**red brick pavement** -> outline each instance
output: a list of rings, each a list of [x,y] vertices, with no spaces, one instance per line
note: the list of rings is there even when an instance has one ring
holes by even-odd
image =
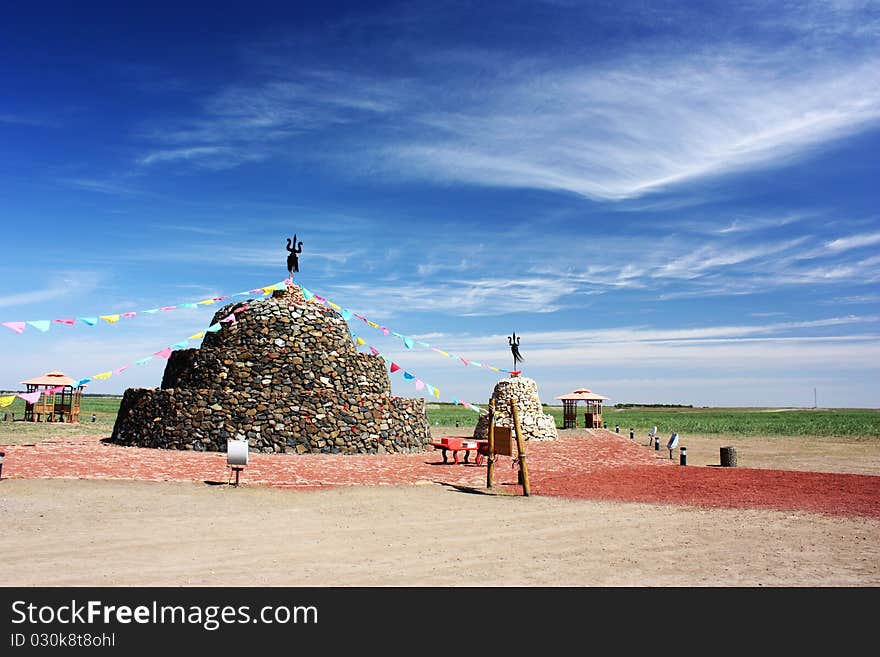
[[[858,475],[729,468],[681,466],[649,448],[606,430],[591,430],[588,435],[564,436],[556,441],[528,443],[527,460],[533,494],[576,498],[725,507],[775,508],[847,515],[880,517],[880,477]],[[64,478],[226,482],[230,477],[225,454],[124,447],[102,443],[100,435],[0,448],[6,455],[3,478]],[[486,484],[486,467],[473,464],[443,464],[440,450],[411,454],[355,455],[304,454],[296,455],[252,453],[241,480],[244,485],[265,485],[284,488],[313,489],[333,486],[413,484],[427,482],[480,489]],[[499,457],[495,479],[500,491],[521,492],[511,458]]]

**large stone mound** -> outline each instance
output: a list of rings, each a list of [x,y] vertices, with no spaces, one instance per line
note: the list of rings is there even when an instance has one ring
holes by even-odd
[[[552,415],[544,413],[535,380],[525,377],[512,377],[498,382],[495,387],[491,399],[495,401],[495,425],[513,428],[513,420],[510,411],[511,401],[516,401],[517,411],[524,440],[556,440],[558,436],[555,420]],[[480,416],[474,432],[474,438],[482,440],[488,438],[489,415],[485,414]]]
[[[118,444],[203,451],[225,451],[227,439],[247,439],[252,450],[266,452],[321,453],[373,453],[422,451],[431,438],[424,400],[393,397],[385,362],[381,357],[356,352],[346,321],[333,309],[305,299],[297,286],[291,286],[276,292],[269,298],[227,305],[215,314],[212,325],[232,315],[236,321],[222,324],[222,330],[206,335],[200,348],[173,351],[164,371],[161,389],[127,389],[124,395],[110,441]]]

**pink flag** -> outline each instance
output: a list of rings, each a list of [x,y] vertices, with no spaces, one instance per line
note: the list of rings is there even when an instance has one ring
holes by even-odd
[[[176,308],[176,306],[167,306],[159,308],[160,311],[167,311],[172,310]]]
[[[54,319],[53,321],[57,323],[63,323],[61,324],[71,325],[71,326],[75,324],[75,319],[73,318],[61,318],[59,319]]]
[[[417,378],[415,382],[415,386],[417,390],[421,390],[425,387],[425,383],[421,380]]]
[[[129,368],[129,365],[125,365],[115,370],[114,371],[115,374],[118,375],[125,371],[125,370]]]
[[[248,309],[248,305],[245,304],[233,310],[233,314],[237,314],[244,311],[244,310]]]
[[[459,357],[460,359],[466,366],[469,365],[469,361],[466,359],[462,357]]]
[[[32,404],[36,403],[39,399],[42,393],[41,391],[38,391],[30,393],[19,393],[18,396],[26,401],[27,403]]]
[[[173,350],[169,347],[167,347],[159,352],[155,352],[155,355],[163,358],[167,360],[170,356]]]
[[[389,328],[388,330],[385,326],[381,327],[381,330],[385,336],[389,335],[390,333]]]
[[[393,362],[390,365],[390,372],[392,373],[397,371],[401,369],[400,366]]]
[[[379,355],[380,352],[375,347],[371,346],[369,348],[373,355]]]
[[[15,332],[20,334],[24,332],[25,326],[25,322],[19,322],[5,322],[1,324],[7,327]]]
[[[134,317],[136,316],[136,312],[127,312],[119,314],[122,317],[129,318]]]
[[[220,320],[221,322],[232,323],[236,322],[236,319],[234,313],[229,314],[227,317]]]

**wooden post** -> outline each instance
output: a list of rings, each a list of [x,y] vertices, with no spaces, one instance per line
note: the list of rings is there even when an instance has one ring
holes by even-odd
[[[511,413],[513,418],[516,438],[520,471],[522,477],[523,493],[524,496],[530,496],[530,485],[526,460],[526,456],[516,404],[515,401],[511,403]]]
[[[494,468],[495,464],[494,439],[494,420],[495,400],[491,399],[489,405],[489,425],[488,429],[487,482],[487,488],[491,489],[493,486]]]

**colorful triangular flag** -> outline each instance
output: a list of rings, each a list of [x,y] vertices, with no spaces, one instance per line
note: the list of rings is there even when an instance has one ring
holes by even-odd
[[[40,391],[29,393],[19,393],[16,395],[30,404],[33,404],[37,402],[42,394],[43,393]]]

